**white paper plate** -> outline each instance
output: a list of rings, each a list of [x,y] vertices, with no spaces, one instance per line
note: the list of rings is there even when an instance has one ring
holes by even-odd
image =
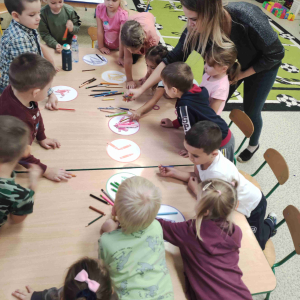
[[[54,86],[56,87],[52,87],[53,92],[57,97],[58,101],[64,102],[73,100],[78,97],[78,93],[74,88],[67,86]]]
[[[111,142],[107,146],[107,152],[110,157],[115,160],[119,162],[127,163],[132,162],[139,158],[140,154],[140,150],[139,146],[135,143],[129,140],[125,139],[118,139]],[[110,144],[114,145],[115,147],[111,146]],[[121,149],[123,147],[127,147],[123,149]],[[115,148],[119,148],[120,150],[119,150]]]
[[[134,120],[133,122],[137,125],[139,126],[135,128],[128,128],[127,127],[128,131],[120,130],[116,127],[115,126],[121,119],[124,116],[122,115],[120,116],[118,116],[111,118],[108,124],[109,128],[115,133],[119,134],[120,135],[126,135],[124,136],[132,135],[138,132],[140,128],[140,126],[138,122]]]
[[[157,218],[160,218],[168,221],[175,222],[184,222],[185,220],[185,219],[182,213],[174,207],[172,206],[162,204],[158,213],[176,212],[177,212],[177,214],[171,215],[158,215]]]
[[[105,81],[109,83],[116,83],[116,84],[120,83],[120,84],[125,82],[126,80],[126,75],[121,72],[117,71],[107,71],[103,73],[102,74],[102,79]]]
[[[108,61],[107,60],[105,57],[99,54],[98,54],[103,60],[103,61],[95,54],[88,54],[83,57],[83,61],[88,64],[90,65],[97,66],[101,66],[107,64]]]

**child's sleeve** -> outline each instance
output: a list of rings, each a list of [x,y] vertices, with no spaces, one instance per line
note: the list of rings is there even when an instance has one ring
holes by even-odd
[[[73,23],[73,29],[72,34],[77,34],[79,31],[81,25],[81,21],[79,16],[75,10],[72,10],[70,17],[70,19]]]
[[[34,192],[32,189],[25,188],[19,185],[16,185],[12,187],[12,191],[11,192],[10,197],[13,197],[15,200],[11,208],[10,212],[11,214],[21,216],[29,214],[33,212],[34,198],[33,200]]]
[[[40,118],[39,125],[37,133],[36,138],[38,141],[42,141],[42,140],[46,139],[45,130],[42,116],[40,115]],[[38,112],[40,113],[40,111]]]
[[[192,125],[196,123],[196,121],[197,121],[195,117],[190,109],[188,109],[188,106],[178,106],[177,109],[177,119],[173,121],[173,126],[174,128],[178,128],[182,125],[185,133],[190,130]]]
[[[39,26],[39,32],[42,38],[45,42],[50,48],[56,49],[56,46],[58,43],[54,37],[50,34],[50,30],[49,30],[45,16],[42,14],[41,13],[41,18]]]
[[[44,174],[45,170],[46,172],[47,166],[40,162],[40,160],[36,158],[32,155],[27,156],[29,157],[21,158],[21,161],[20,159],[19,164],[23,166],[24,168],[29,169],[30,164],[35,164],[39,166],[43,171]]]
[[[127,21],[128,17],[128,12],[125,10],[121,10],[120,17],[120,24],[121,26]]]
[[[31,300],[56,300],[61,299],[62,288],[59,289],[55,288],[51,288],[40,292],[34,292],[31,297]]]

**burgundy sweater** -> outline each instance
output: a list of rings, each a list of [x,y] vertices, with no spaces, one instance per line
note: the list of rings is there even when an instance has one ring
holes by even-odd
[[[174,245],[179,247],[183,261],[186,281],[186,292],[188,299],[193,300],[246,300],[253,299],[248,289],[242,281],[242,272],[238,266],[239,256],[239,249],[241,245],[242,231],[237,225],[233,225],[233,233],[229,235],[219,227],[220,223],[209,220],[203,220],[201,226],[200,234],[203,242],[196,237],[196,233],[195,222],[191,220],[179,223],[172,223],[162,219],[158,219],[162,226],[164,239]]]
[[[25,106],[16,98],[10,85],[3,91],[3,92],[0,98],[0,115],[10,115],[18,118],[28,125],[30,132],[30,139],[29,144],[31,145],[35,138],[39,141],[46,139],[45,131],[42,117],[40,111],[36,102],[32,102],[35,108],[30,109]],[[45,173],[47,166],[43,164],[36,158],[32,155],[21,159],[20,164],[26,168],[29,168],[29,164],[37,164],[42,168]]]

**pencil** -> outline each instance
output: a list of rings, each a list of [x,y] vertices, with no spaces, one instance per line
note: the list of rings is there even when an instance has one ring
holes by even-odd
[[[98,200],[105,204],[108,204],[107,201],[105,201],[91,194],[90,195],[90,196],[97,200]]]
[[[110,184],[117,189],[118,189],[118,186],[111,182]]]
[[[67,38],[68,32],[68,28],[66,28],[65,32],[62,39],[64,42]]]
[[[100,57],[97,53],[96,56],[102,61],[104,61],[101,56]]]
[[[165,212],[163,213],[158,213],[157,216],[166,215],[175,215],[179,213],[177,212]]]
[[[107,101],[116,100],[114,98],[103,98],[102,101]]]
[[[113,189],[110,189],[114,192],[117,193],[117,190]]]
[[[93,85],[95,86],[86,87],[86,89],[95,88],[93,87],[97,87],[110,88],[105,86],[107,85]]]
[[[101,190],[104,194],[105,196],[109,198],[113,203],[114,201],[102,188]]]
[[[120,184],[116,182],[113,183],[115,184],[119,187]]]
[[[96,80],[96,78],[91,78],[93,79],[90,79],[82,83],[83,84],[89,82],[93,80]]]
[[[97,69],[89,69],[87,70],[82,70],[82,72],[93,71]]]
[[[85,226],[86,227],[90,226],[90,225],[98,220],[104,216],[102,215],[100,216],[94,220],[87,224],[89,225]]]
[[[110,83],[106,82],[102,82],[99,84],[108,85],[118,85],[118,83]]]
[[[90,209],[101,214],[105,216],[106,214],[100,210],[97,209],[92,206],[89,206],[89,210]]]
[[[71,111],[75,111],[75,109],[71,109],[63,108],[58,108],[58,110],[64,110]]]
[[[75,174],[71,174],[72,177],[76,177],[76,175]]]
[[[126,112],[121,112],[123,113],[119,113],[108,115],[106,115],[106,117],[110,117],[122,115],[127,114]]]
[[[103,199],[104,197],[105,201],[107,201],[110,205],[114,206],[114,203],[111,201],[106,197],[102,195],[101,195]]]
[[[112,90],[90,90],[93,92],[109,92]]]

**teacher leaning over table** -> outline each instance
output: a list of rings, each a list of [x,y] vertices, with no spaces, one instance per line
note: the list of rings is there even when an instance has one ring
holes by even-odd
[[[278,38],[277,34],[270,25],[267,17],[258,6],[244,2],[233,2],[223,6],[222,0],[181,0],[184,13],[188,20],[187,27],[182,34],[180,40],[176,46],[163,60],[144,84],[137,89],[132,89],[128,91],[133,94],[133,99],[137,98],[146,90],[153,86],[160,81],[160,74],[166,65],[178,61],[185,61],[193,50],[198,51],[203,57],[206,48],[215,45],[222,47],[232,47],[234,43],[238,51],[238,59],[242,68],[237,85],[230,86],[229,99],[237,87],[244,81],[244,96],[243,103],[245,112],[251,119],[254,125],[254,132],[249,141],[249,146],[238,156],[238,161],[243,162],[250,160],[253,155],[259,148],[259,139],[262,128],[262,120],[261,111],[274,82],[284,54],[284,49]]]

